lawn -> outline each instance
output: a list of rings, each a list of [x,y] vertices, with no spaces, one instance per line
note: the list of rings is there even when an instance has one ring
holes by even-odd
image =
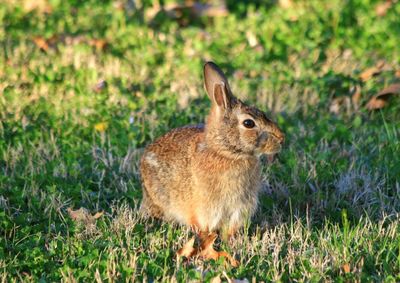
[[[394,1],[351,0],[345,1],[283,1],[259,0],[250,5],[245,1],[227,1],[227,9],[191,14],[187,8],[174,13],[162,11],[150,1],[8,0],[0,5],[0,282],[29,281],[51,282],[152,281],[210,281],[242,279],[250,282],[275,281],[400,282],[400,99],[397,85],[400,81],[400,2]],[[203,122],[210,105],[203,88],[202,67],[207,60],[213,60],[226,72],[234,93],[240,98],[263,109],[286,133],[286,144],[274,163],[264,162],[263,174],[265,183],[257,214],[232,242],[218,242],[218,247],[234,254],[241,264],[235,269],[221,261],[211,261],[177,259],[175,253],[193,234],[189,229],[173,224],[143,219],[138,212],[142,193],[137,164],[144,147],[157,137],[175,127]],[[371,110],[369,101],[390,85],[393,89],[385,96],[385,107]]]

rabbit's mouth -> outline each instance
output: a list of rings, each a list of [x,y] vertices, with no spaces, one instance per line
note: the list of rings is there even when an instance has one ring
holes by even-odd
[[[267,142],[265,146],[264,145],[263,150],[262,148],[263,154],[272,155],[276,154],[280,152],[282,148],[281,144],[273,141],[269,141],[271,142]]]
[[[284,140],[284,135],[276,136],[273,134],[271,132],[265,143],[261,148],[262,154],[271,155],[273,155],[278,153],[281,151],[283,142]]]
[[[264,155],[269,156],[273,156],[280,152],[282,148],[282,145],[272,139],[268,139],[264,145],[260,146],[258,150],[256,150],[256,155],[258,156],[262,156]]]

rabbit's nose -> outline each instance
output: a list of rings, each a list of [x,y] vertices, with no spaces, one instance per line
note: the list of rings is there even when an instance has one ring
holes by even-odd
[[[282,145],[283,144],[285,140],[285,136],[282,132],[281,130],[276,127],[271,131],[272,136]]]

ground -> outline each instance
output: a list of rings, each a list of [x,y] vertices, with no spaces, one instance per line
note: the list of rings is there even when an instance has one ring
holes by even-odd
[[[140,281],[181,281],[235,278],[259,281],[400,281],[400,99],[393,94],[382,109],[368,110],[367,102],[381,90],[400,81],[400,4],[396,1],[274,1],[260,0],[251,5],[244,1],[227,1],[228,10],[209,16],[188,15],[188,11],[173,14],[160,11],[148,1],[24,1],[4,1],[0,10],[0,281]],[[177,225],[142,219],[137,210],[142,195],[137,163],[143,148],[155,138],[175,127],[203,122],[210,105],[202,85],[202,64],[211,59],[225,70],[236,95],[266,111],[286,133],[286,143],[282,152],[272,165],[266,161],[263,171],[265,184],[258,213],[231,243],[220,242],[218,247],[234,254],[241,264],[238,268],[227,266],[223,261],[177,260],[175,253],[192,235],[189,229]]]

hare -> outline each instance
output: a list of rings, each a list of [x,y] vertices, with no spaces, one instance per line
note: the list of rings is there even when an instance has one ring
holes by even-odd
[[[247,105],[235,97],[232,93],[226,77],[217,65],[212,62],[207,62],[204,66],[204,81],[206,91],[212,103],[205,125],[186,126],[172,130],[147,147],[140,161],[140,170],[143,186],[143,199],[141,205],[141,212],[145,215],[179,223],[193,227],[202,235],[209,233],[215,239],[215,231],[226,235],[232,236],[256,210],[258,201],[258,194],[261,188],[261,169],[260,158],[263,154],[272,155],[280,152],[284,139],[284,135],[277,125],[273,122],[259,109]],[[213,253],[215,258],[226,253]]]

